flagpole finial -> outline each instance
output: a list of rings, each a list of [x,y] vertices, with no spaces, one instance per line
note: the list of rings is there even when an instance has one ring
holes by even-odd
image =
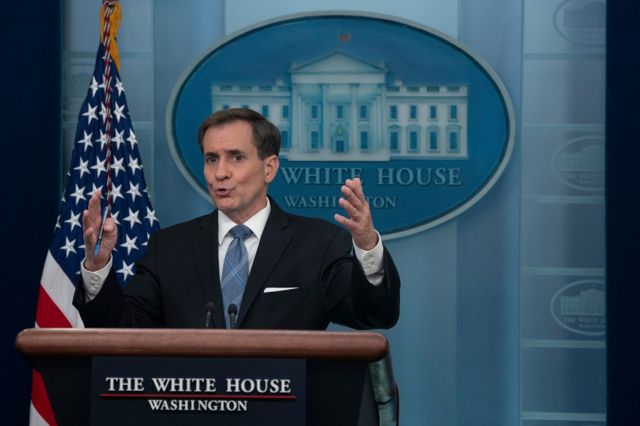
[[[120,65],[118,47],[116,41],[118,31],[122,16],[120,3],[116,0],[104,0],[101,9],[101,32],[100,41],[105,47],[105,49],[109,49],[110,55],[113,60],[116,67],[118,70]]]

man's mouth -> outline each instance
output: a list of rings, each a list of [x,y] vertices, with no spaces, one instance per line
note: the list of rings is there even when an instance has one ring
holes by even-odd
[[[214,188],[214,195],[222,197],[227,196],[230,194],[231,190],[230,188]]]

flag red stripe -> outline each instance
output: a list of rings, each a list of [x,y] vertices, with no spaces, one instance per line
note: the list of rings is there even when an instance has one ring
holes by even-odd
[[[51,404],[48,397],[42,376],[34,368],[32,376],[32,403],[34,407],[43,419],[51,426],[57,426],[57,424]]]
[[[36,313],[36,322],[39,327],[69,328],[73,326],[49,295],[41,284],[39,292],[38,305]]]

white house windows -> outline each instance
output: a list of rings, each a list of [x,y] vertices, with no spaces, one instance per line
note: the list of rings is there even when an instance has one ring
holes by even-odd
[[[449,152],[457,152],[459,149],[459,140],[458,142],[459,137],[459,133],[455,131],[451,131],[449,135]]]
[[[398,120],[398,109],[397,105],[390,105],[389,108],[389,119],[392,120]]]
[[[428,117],[430,121],[434,121],[437,120],[438,117],[437,112],[437,106],[435,105],[430,105],[429,108],[429,117]]]
[[[418,152],[419,148],[419,132],[415,130],[412,130],[408,132],[409,136],[409,145],[408,150],[411,152]]]
[[[332,148],[334,152],[339,153],[349,152],[348,136],[348,132],[342,123],[338,123],[335,127],[332,134]]]
[[[410,126],[407,131],[407,151],[415,153],[420,151],[420,131],[419,127],[415,126]]]
[[[427,143],[428,151],[433,152],[435,152],[439,150],[439,131],[437,127],[435,126],[430,126],[427,130],[427,136],[428,140]]]
[[[366,127],[361,127],[359,131],[359,138],[360,150],[364,152],[365,152],[369,151],[370,147],[369,134],[369,129]]]
[[[456,105],[449,105],[449,121],[458,121],[458,106]]]
[[[313,151],[318,151],[320,148],[320,131],[317,129],[312,129],[309,134],[310,138],[310,150]]]
[[[359,119],[362,120],[368,120],[369,118],[369,109],[367,105],[360,105],[359,110]]]
[[[310,104],[309,107],[309,117],[310,121],[318,122],[321,119],[320,114],[320,105],[318,104]]]
[[[227,109],[243,105],[250,106],[274,123],[281,130],[281,148],[284,158],[290,161],[387,161],[395,159],[463,159],[468,157],[467,127],[468,123],[468,102],[467,87],[461,86],[404,84],[400,78],[392,83],[386,82],[384,73],[376,74],[378,83],[351,82],[349,68],[343,74],[339,70],[325,73],[331,75],[325,79],[323,75],[299,74],[293,75],[289,85],[278,81],[273,85],[254,85],[242,84],[212,85],[212,110]],[[333,80],[350,82],[333,84]]]
[[[281,142],[281,149],[285,151],[289,150],[291,146],[290,136],[289,131],[288,129],[282,129],[280,130]]]
[[[412,120],[417,120],[418,116],[418,109],[416,105],[410,105],[409,108],[409,119]]]
[[[447,129],[448,136],[447,137],[448,141],[447,150],[450,153],[456,153],[460,151],[460,126],[455,125],[453,126],[449,126]]]
[[[392,152],[396,153],[400,151],[400,130],[399,126],[392,126],[389,130],[389,146],[390,152]]]

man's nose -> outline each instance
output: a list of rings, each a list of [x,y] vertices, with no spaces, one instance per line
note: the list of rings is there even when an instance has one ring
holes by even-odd
[[[217,162],[217,166],[215,170],[215,175],[216,179],[221,180],[223,180],[229,177],[229,169],[225,160],[221,159]]]

